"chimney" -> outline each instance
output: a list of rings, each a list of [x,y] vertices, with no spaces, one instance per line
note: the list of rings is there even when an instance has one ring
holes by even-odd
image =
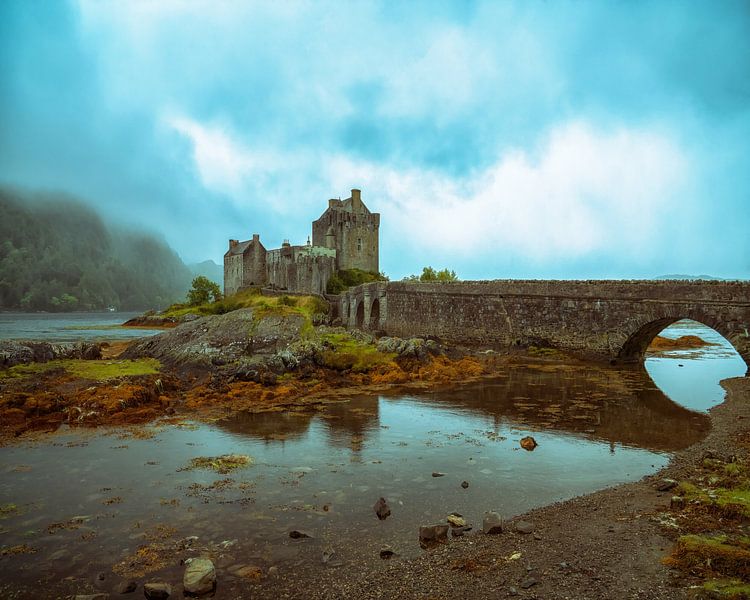
[[[229,242],[229,248],[230,250],[239,244],[239,241],[234,239],[230,239]]]
[[[337,199],[329,199],[328,202],[328,207],[331,208],[335,207],[337,205],[338,201]]]
[[[259,234],[255,233],[252,235],[252,239],[253,243],[259,243]]]
[[[352,207],[353,211],[360,211],[362,207],[361,195],[361,191],[355,188],[351,190]]]

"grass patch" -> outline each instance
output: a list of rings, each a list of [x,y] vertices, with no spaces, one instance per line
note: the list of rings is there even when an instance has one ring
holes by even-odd
[[[4,505],[0,505],[0,519],[5,519],[9,517],[21,514],[21,512],[17,505],[13,503],[9,503]]]
[[[711,580],[704,582],[703,587],[704,591],[708,592],[709,597],[725,600],[750,600],[750,585],[739,580],[729,580],[723,579],[721,580]]]
[[[380,366],[392,364],[395,354],[379,352],[373,344],[368,344],[355,339],[347,333],[331,333],[320,336],[325,348],[321,354],[323,366],[337,370],[350,370],[356,372],[365,372]]]
[[[44,363],[33,363],[21,365],[16,365],[4,371],[0,371],[0,378],[22,378],[29,377],[54,370],[61,369],[74,376],[85,379],[89,379],[98,381],[124,377],[157,374],[161,368],[161,364],[158,360],[149,358],[132,360],[83,360],[77,359],[55,360]]]
[[[190,465],[182,470],[203,469],[212,470],[220,474],[226,474],[234,470],[250,466],[254,463],[254,459],[250,456],[238,454],[228,454],[215,457],[199,457],[191,459]]]
[[[165,318],[173,318],[178,319],[188,314],[197,314],[203,316],[222,314],[243,308],[252,308],[257,319],[269,316],[279,316],[300,315],[304,317],[306,325],[303,329],[312,330],[313,321],[328,313],[329,307],[327,302],[318,296],[262,296],[258,288],[251,288],[219,301],[193,306],[186,304],[173,304],[160,315]]]

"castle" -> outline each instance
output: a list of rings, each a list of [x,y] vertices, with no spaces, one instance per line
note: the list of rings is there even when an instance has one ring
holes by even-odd
[[[224,257],[224,295],[230,295],[251,285],[295,292],[324,294],[329,279],[336,271],[356,268],[366,271],[379,272],[379,234],[380,214],[370,212],[362,201],[360,189],[352,189],[350,199],[330,199],[326,210],[312,225],[312,243],[294,246],[285,240],[280,248],[268,250],[261,243],[259,234],[253,234],[252,239],[243,242],[233,239],[229,239],[229,248]]]

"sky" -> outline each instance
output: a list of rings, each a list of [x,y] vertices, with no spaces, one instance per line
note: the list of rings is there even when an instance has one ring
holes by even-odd
[[[371,211],[381,213],[380,269],[395,280],[430,266],[454,269],[462,279],[525,278],[645,278],[674,273],[750,279],[750,4],[746,1],[455,1],[183,1],[5,0],[0,3],[0,184],[35,190],[57,190],[85,199],[110,220],[159,232],[186,262],[221,261],[230,238],[246,239],[258,232],[267,249],[278,247],[284,238],[303,244],[330,198],[347,198],[356,186]]]

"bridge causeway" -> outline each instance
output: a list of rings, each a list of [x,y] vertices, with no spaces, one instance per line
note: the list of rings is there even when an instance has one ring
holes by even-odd
[[[730,342],[746,362],[750,366],[750,282],[729,281],[567,280],[495,280],[430,283],[397,281],[369,283],[350,289],[339,296],[337,314],[344,325],[401,337],[432,337],[446,342],[499,348],[515,345],[533,345],[554,347],[591,359],[625,362],[639,361],[653,338],[664,328],[681,319],[692,319],[713,328]]]

